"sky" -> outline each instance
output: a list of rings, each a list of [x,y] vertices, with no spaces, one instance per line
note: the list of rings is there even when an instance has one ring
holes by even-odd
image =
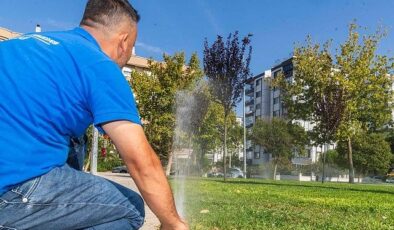
[[[195,51],[202,61],[203,42],[206,38],[211,45],[218,34],[227,37],[229,33],[236,31],[242,36],[252,33],[252,43],[253,50],[250,68],[253,74],[256,75],[270,68],[277,62],[290,56],[295,44],[302,44],[307,35],[311,35],[313,40],[320,43],[332,38],[334,49],[346,39],[349,23],[355,20],[361,26],[366,27],[366,33],[372,33],[380,26],[384,26],[388,31],[388,36],[382,40],[378,52],[385,55],[394,56],[394,0],[388,0],[166,0],[131,0],[132,5],[137,9],[141,17],[136,48],[137,55],[162,60],[163,53],[172,54],[183,51],[188,59]],[[47,31],[71,29],[77,26],[83,13],[86,0],[0,0],[0,27],[4,27],[14,31],[24,33],[33,31],[36,24],[40,24],[43,31]]]

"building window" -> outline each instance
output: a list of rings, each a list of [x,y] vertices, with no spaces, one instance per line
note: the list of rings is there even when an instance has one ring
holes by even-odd
[[[123,75],[125,76],[127,80],[130,80],[132,72],[132,69],[127,67],[123,67],[122,70]]]
[[[274,72],[273,76],[274,74],[274,78],[278,76],[281,72],[280,70],[275,72]]]
[[[287,110],[288,109],[284,108],[282,110],[282,115],[286,117],[288,115]]]
[[[254,159],[260,159],[260,152],[255,152],[254,155]]]
[[[278,104],[279,102],[279,97],[277,97],[273,99],[273,104]]]
[[[252,147],[252,145],[251,140],[247,140],[246,143],[246,148],[248,149]]]
[[[253,123],[253,117],[248,117],[247,116],[245,125],[247,126]]]
[[[244,109],[246,109],[246,113],[249,113],[253,112],[253,106],[251,105],[252,106],[248,106]]]
[[[273,113],[273,117],[279,117],[279,110],[275,111]]]
[[[255,105],[257,106],[256,107],[255,106],[256,110],[261,109],[261,104],[259,103]]]
[[[256,86],[259,86],[261,83],[261,79],[257,79],[259,80],[256,80]]]
[[[256,93],[256,98],[261,97],[261,91],[257,92]]]

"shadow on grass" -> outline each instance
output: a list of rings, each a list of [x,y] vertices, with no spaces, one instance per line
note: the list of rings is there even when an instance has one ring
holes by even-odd
[[[327,184],[325,185],[318,185],[319,182],[309,182],[312,183],[316,183],[314,184],[297,184],[282,182],[277,183],[269,181],[252,181],[232,180],[228,180],[225,182],[222,180],[220,180],[215,179],[211,181],[214,181],[225,184],[240,184],[247,185],[245,184],[262,185],[266,185],[279,186],[288,187],[286,186],[293,187],[315,188],[325,189],[340,190],[352,191],[361,192],[375,193],[384,194],[394,194],[394,188],[393,186],[393,191],[389,191],[376,189],[369,189],[367,188],[361,189],[349,187],[341,187],[331,186]],[[352,186],[358,186],[353,184],[352,184]]]

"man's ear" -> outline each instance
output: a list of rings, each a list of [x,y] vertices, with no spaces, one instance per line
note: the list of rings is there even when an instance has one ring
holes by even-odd
[[[124,55],[127,51],[128,45],[128,40],[129,36],[128,33],[124,33],[119,36],[118,55],[120,56]]]

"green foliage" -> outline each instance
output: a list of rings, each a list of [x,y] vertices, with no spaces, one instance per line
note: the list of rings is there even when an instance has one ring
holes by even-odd
[[[227,230],[236,229],[240,230],[261,229],[336,229],[391,229],[394,224],[394,191],[392,186],[376,185],[355,185],[335,183],[328,183],[324,184],[311,182],[233,179],[225,184],[218,180],[202,179],[191,179],[185,181],[185,196],[186,218],[190,224],[190,228],[196,230],[214,229]],[[176,186],[177,181],[172,181],[171,185]]]
[[[304,148],[307,140],[305,132],[303,128],[296,124],[289,123],[285,120],[280,118],[273,118],[270,120],[268,119],[264,120],[258,119],[252,129],[252,132],[250,136],[251,139],[254,144],[262,146],[267,152],[271,154],[275,162],[282,158],[289,159],[293,156],[293,152],[296,151],[301,152]]]
[[[389,106],[392,99],[392,90],[391,92],[392,80],[390,74],[393,70],[394,66],[393,59],[388,57],[376,54],[377,47],[379,42],[384,35],[384,32],[378,30],[375,34],[363,36],[361,43],[360,39],[360,35],[357,31],[358,27],[354,24],[350,24],[348,40],[341,46],[341,52],[335,56],[337,61],[336,69],[339,69],[337,76],[338,84],[341,85],[344,92],[344,100],[346,103],[344,119],[337,133],[340,138],[345,139],[351,135],[355,135],[358,127],[370,130],[375,130],[380,128],[391,120],[391,114],[392,106]]]
[[[98,139],[98,152],[97,167],[97,171],[102,172],[106,171],[110,171],[115,167],[120,166],[124,164],[122,159],[121,159],[118,151],[117,151],[115,146],[109,138],[105,138],[103,135],[99,134]],[[86,155],[85,159],[84,166],[85,169],[90,167],[90,155],[92,150],[93,130],[93,126],[88,126],[90,127],[86,130],[87,140],[87,146]],[[105,149],[106,153],[104,156],[102,153],[102,149]]]
[[[97,167],[97,171],[101,172],[110,171],[115,167],[119,166],[124,165],[123,161],[120,157],[118,152],[116,151],[110,151],[104,156],[99,153],[98,158]]]
[[[236,116],[232,116],[235,118],[231,120],[231,123],[228,132],[228,143],[227,147],[228,147],[229,156],[231,156],[231,162],[229,163],[229,167],[238,166],[238,167],[242,165],[240,161],[239,163],[239,158],[238,154],[243,143],[243,126],[236,122],[235,117]]]
[[[338,151],[336,150],[331,149],[331,150],[326,151],[325,155],[327,164],[333,164],[337,163],[339,156],[340,158]]]
[[[379,42],[385,35],[384,31],[379,30],[371,35],[360,36],[359,32],[360,28],[354,24],[350,24],[348,38],[342,45],[335,55],[331,54],[330,41],[322,45],[313,43],[309,36],[305,46],[297,46],[294,51],[294,64],[296,76],[292,79],[286,79],[283,75],[273,81],[274,85],[280,87],[283,91],[283,99],[289,114],[290,118],[311,121],[314,125],[311,136],[317,144],[330,143],[340,140],[346,140],[351,148],[353,138],[362,130],[375,131],[391,121],[392,99],[392,79],[391,74],[394,68],[393,59],[376,53]],[[353,179],[352,149],[348,148],[348,155],[350,175],[350,183]]]
[[[206,116],[202,123],[199,135],[195,136],[195,142],[200,150],[203,154],[207,153],[216,149],[221,145],[222,141],[222,134],[224,122],[223,117],[223,108],[219,104],[215,103],[211,103],[208,108]]]
[[[394,129],[392,128],[391,127],[390,131],[386,137],[386,141],[389,143],[392,155],[392,157],[391,166],[394,167]]]
[[[210,83],[210,88],[211,94],[215,102],[219,103],[222,107],[224,111],[224,160],[223,164],[224,172],[224,180],[226,180],[226,171],[227,146],[228,118],[232,110],[240,100],[243,84],[246,79],[250,77],[250,73],[249,64],[250,64],[252,48],[250,44],[251,40],[250,41],[251,34],[248,35],[239,42],[238,31],[233,34],[229,34],[225,42],[220,35],[210,47],[206,38],[204,45],[204,71]]]
[[[150,73],[144,72],[133,72],[130,82],[134,90],[138,104],[139,111],[144,124],[144,129],[148,139],[152,146],[163,162],[168,161],[168,154],[172,151],[173,147],[175,124],[175,113],[176,93],[181,90],[186,90],[193,86],[202,76],[202,72],[199,66],[199,61],[197,55],[193,54],[186,66],[184,53],[176,53],[174,56],[164,55],[164,62],[160,63],[149,61]]]
[[[213,153],[217,151],[223,145],[224,139],[224,112],[223,108],[220,104],[216,103],[210,103],[205,117],[201,124],[200,128],[200,132],[193,137],[194,145],[194,152],[200,156],[200,159],[208,153]],[[238,148],[242,142],[242,128],[236,121],[236,117],[234,112],[231,112],[228,119],[229,132],[228,137],[228,149],[231,154],[235,153]]]
[[[360,135],[354,138],[352,146],[353,148],[353,160],[356,171],[360,174],[365,175],[383,175],[387,172],[390,167],[390,164],[393,157],[390,150],[390,146],[385,140],[384,136],[381,134],[371,133],[373,134],[366,134]],[[349,150],[346,142],[338,142],[337,150],[340,154],[337,159],[337,163],[344,166],[344,162],[347,162],[346,155],[345,153]]]
[[[306,137],[305,130],[297,124],[293,124],[283,119],[273,117],[275,118],[262,120],[258,119],[254,125],[251,133],[250,138],[254,144],[259,145],[264,148],[264,150],[272,155],[273,161],[275,166],[273,174],[275,180],[278,164],[282,171],[288,171],[291,167],[291,163],[290,161],[295,152],[302,153],[307,143],[307,138]]]
[[[176,134],[175,138],[174,149],[180,149],[185,148],[189,149],[193,148],[192,156],[192,162],[193,170],[188,170],[188,172],[193,171],[198,174],[202,173],[205,166],[205,156],[208,146],[203,141],[199,141],[201,136],[205,135],[204,122],[207,116],[206,116],[211,103],[208,87],[206,81],[202,80],[191,90],[186,90],[182,91],[177,94],[176,111]]]

